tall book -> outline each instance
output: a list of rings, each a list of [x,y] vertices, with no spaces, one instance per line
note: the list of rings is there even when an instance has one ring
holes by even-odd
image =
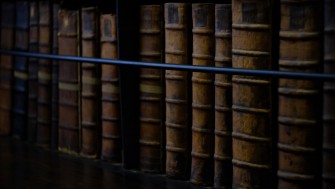
[[[166,175],[172,177],[183,179],[189,178],[190,158],[190,138],[189,134],[190,128],[190,113],[189,109],[190,101],[190,93],[188,83],[189,75],[186,71],[169,70],[165,70],[166,92],[165,98],[166,104],[166,123],[165,121],[166,129]],[[190,64],[189,51],[190,53],[189,44],[189,39],[188,35],[190,30],[190,25],[188,22],[190,18],[190,6],[185,3],[167,3],[164,5],[165,29],[165,63],[182,64]]]
[[[33,57],[29,57],[28,60],[28,105],[27,136],[27,140],[31,142],[35,142],[36,138],[37,116],[37,92],[38,86],[37,82],[38,78],[38,59]],[[39,10],[37,1],[30,1],[29,6],[29,46],[28,48],[29,52],[38,52],[38,46],[39,40],[38,42],[39,30]]]
[[[52,68],[50,59],[38,59],[38,108],[37,112],[38,116],[37,119],[36,140],[37,145],[47,146],[46,147],[50,146],[51,122],[51,74]],[[51,3],[48,1],[39,1],[39,45],[38,49],[39,53],[45,53],[49,54],[52,53],[52,14]]]
[[[13,70],[13,57],[9,55],[5,55],[1,54],[0,57],[0,135],[9,135],[11,132],[12,100],[12,94]],[[1,33],[0,37],[1,45],[1,49],[6,50],[13,50],[14,45],[15,19],[15,3],[10,1],[1,2]]]
[[[86,157],[93,158],[98,157],[99,152],[101,127],[99,122],[100,118],[100,65],[96,64],[88,63],[82,63],[81,82],[81,146],[81,155]],[[85,7],[81,9],[81,56],[86,57],[98,57],[99,50],[98,47],[98,34],[98,12],[97,7]]]
[[[78,154],[80,149],[80,115],[79,111],[80,107],[80,64],[75,61],[59,61],[59,81],[58,85],[59,93],[59,121],[58,132],[59,136],[58,145],[58,149],[61,151],[74,154]],[[59,13],[59,25],[58,42],[59,48],[58,55],[67,55],[78,56],[80,51],[78,46],[79,42],[79,11],[70,9],[60,8]]]
[[[232,172],[232,135],[231,137],[232,129],[232,112],[231,108],[232,102],[232,91],[231,76],[222,74],[216,74],[214,83],[215,89],[215,130],[214,167],[214,188],[231,188]],[[216,4],[215,7],[215,67],[232,67],[232,57],[231,53],[232,43],[232,31],[231,27],[232,21],[232,17],[231,4]]]
[[[306,80],[280,79],[278,91],[279,95],[278,116],[278,158],[279,162],[278,167],[278,188],[319,188],[320,184],[319,180],[321,163],[321,154],[320,150],[321,144],[321,131],[319,126],[321,119],[319,114],[322,102],[320,96],[319,82],[310,80]],[[293,72],[320,72],[321,48],[321,29],[322,25],[321,8],[321,2],[316,0],[309,1],[289,0],[281,0],[281,18],[279,38],[280,42],[279,53],[279,70]]]
[[[214,149],[214,74],[210,73],[193,72],[192,77],[192,150],[191,154],[192,158],[191,163],[191,172],[190,179],[192,183],[207,186],[213,185],[213,181],[214,163],[213,159]],[[214,31],[215,23],[214,4],[204,3],[192,4],[193,36],[192,64],[198,66],[214,66],[215,44]]]
[[[51,65],[52,65],[51,82],[51,126],[50,141],[51,139],[50,145],[51,149],[57,149],[58,147],[58,101],[59,97],[58,92],[58,77],[59,69],[58,71],[59,66],[57,60],[52,60]],[[58,19],[59,5],[57,2],[53,2],[52,5],[52,54],[58,54],[58,24],[59,26]]]
[[[149,68],[141,68],[139,77],[140,89],[140,134],[139,138],[140,150],[140,170],[147,172],[163,172],[163,114],[163,80],[164,76],[162,70]],[[140,45],[139,49],[140,53],[140,61],[147,62],[162,62],[162,50],[163,46],[162,35],[162,24],[161,15],[162,11],[160,5],[142,5],[140,8]]]
[[[335,142],[334,138],[335,134],[335,98],[334,100],[335,92],[335,82],[324,82],[323,89],[323,153],[323,166],[322,172],[323,184],[323,189],[328,189],[335,188],[335,165],[334,161],[335,157]],[[323,59],[324,61],[324,73],[335,74],[335,13],[335,0],[324,0],[324,41],[323,39],[324,49]]]
[[[12,133],[15,138],[26,139],[27,121],[27,115],[28,83],[28,58],[16,56],[14,59],[14,72],[13,95],[13,102],[12,106],[13,112],[12,121],[13,133]],[[29,1],[17,1],[15,5],[16,6],[15,25],[15,42],[14,49],[18,51],[28,51],[29,43],[28,45],[29,35]]]
[[[271,80],[263,77],[234,75],[232,78],[232,90],[233,88],[232,99],[233,128],[232,137],[233,157],[232,161],[233,165],[233,188],[273,188],[271,180],[272,178],[271,170],[272,166],[272,135],[271,110],[272,106],[271,101],[272,97]],[[272,69],[272,63],[271,59],[272,55],[272,0],[259,1],[253,0],[232,0],[232,66],[236,68],[270,70]]]
[[[119,70],[118,66],[113,65],[109,65],[103,64],[101,67],[101,89],[102,95],[101,99],[102,105],[102,114],[101,118],[102,122],[102,142],[101,159],[106,160],[117,162],[121,161],[121,142],[120,107],[120,100],[119,77]],[[101,58],[118,59],[117,34],[117,26],[116,15],[112,14],[102,14],[100,18],[100,29],[101,35],[100,40],[101,54]]]

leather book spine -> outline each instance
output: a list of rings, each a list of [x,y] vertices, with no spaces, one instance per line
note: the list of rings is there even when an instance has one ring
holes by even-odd
[[[51,129],[50,138],[51,142],[50,145],[51,149],[57,149],[58,147],[58,105],[59,107],[58,101],[59,97],[58,92],[58,79],[59,67],[58,63],[60,63],[56,60],[52,60],[51,65],[51,118]],[[51,53],[54,54],[58,54],[58,28],[59,22],[58,20],[59,4],[53,1],[52,6],[52,40],[52,46]]]
[[[233,157],[232,161],[233,165],[233,188],[272,188],[272,129],[271,116],[272,100],[271,79],[262,77],[234,75],[232,78],[232,100],[233,128],[232,137]],[[255,69],[268,70],[272,70],[272,63],[271,59],[272,55],[272,0],[258,1],[260,0],[233,0],[232,5],[232,64],[233,68]]]
[[[232,122],[232,112],[231,108],[232,104],[232,91],[231,76],[223,74],[216,74],[214,83],[215,89],[215,131],[214,129],[215,136],[214,159],[214,188],[231,188],[232,172]],[[232,21],[232,17],[231,4],[216,4],[215,7],[215,67],[232,67],[232,57],[231,53],[232,45],[232,31],[231,27]]]
[[[38,59],[38,98],[37,102],[38,106],[37,115],[38,115],[37,122],[36,143],[45,147],[49,147],[50,143],[51,125],[51,59]],[[39,1],[39,45],[38,49],[39,53],[43,53],[50,54],[52,53],[52,17],[51,19],[52,13],[51,5],[49,1]]]
[[[80,112],[79,114],[80,106],[80,64],[75,61],[63,61],[59,61],[59,81],[58,85],[59,93],[59,119],[58,131],[59,129],[58,149],[64,152],[74,154],[78,154],[80,150]],[[73,10],[60,8],[59,13],[59,31],[58,35],[59,55],[67,55],[78,56],[80,51],[78,46],[79,42],[79,10]]]
[[[166,176],[182,179],[188,179],[189,175],[190,161],[190,138],[189,134],[190,128],[190,93],[188,85],[189,74],[185,71],[169,70],[165,70],[166,94],[165,98],[166,104],[166,123],[165,121],[166,129]],[[164,5],[165,31],[165,62],[175,64],[190,64],[189,51],[190,53],[189,44],[189,38],[188,36],[190,28],[190,24],[188,22],[190,18],[190,8],[189,4],[183,3],[167,3]]]
[[[192,72],[192,136],[191,169],[190,182],[196,184],[206,186],[213,186],[214,161],[213,159],[214,151],[214,78],[214,74],[212,73]],[[215,16],[214,12],[215,8],[214,4],[206,3],[201,3],[197,4],[192,4],[192,17],[193,29],[192,27],[193,39],[192,64],[198,66],[214,66],[215,44],[215,39],[214,35],[215,29]]]
[[[323,89],[323,154],[322,177],[323,181],[322,184],[323,189],[328,189],[335,188],[335,165],[334,161],[335,157],[335,107],[335,82],[324,82]],[[324,46],[324,52],[323,56],[324,64],[324,73],[335,74],[335,13],[335,1],[331,0],[324,0],[324,38],[323,42]]]
[[[102,64],[101,67],[101,87],[102,96],[101,100],[102,104],[102,115],[101,119],[102,123],[102,142],[101,159],[116,162],[120,162],[122,154],[121,149],[121,144],[122,140],[121,136],[120,113],[120,99],[119,78],[120,80],[119,71],[119,67],[114,65],[110,65]],[[112,14],[103,14],[100,18],[100,28],[101,36],[100,40],[101,54],[101,58],[118,59],[117,34],[117,26],[116,15]]]
[[[13,95],[13,102],[12,106],[13,112],[12,120],[13,132],[13,137],[21,139],[26,139],[27,121],[27,115],[28,83],[28,58],[16,56],[14,59],[14,72]],[[16,1],[16,11],[15,20],[16,18],[15,27],[15,44],[14,49],[18,51],[28,51],[29,35],[29,1]]]
[[[97,158],[99,154],[101,128],[100,127],[100,92],[100,65],[96,64],[82,62],[81,83],[81,146],[81,155],[85,157],[92,158]],[[81,56],[86,57],[98,57],[99,50],[98,47],[98,27],[98,12],[97,7],[85,7],[81,9]]]
[[[13,75],[13,56],[9,55],[0,55],[0,135],[9,135],[11,132],[12,101],[13,91],[12,93]],[[15,3],[7,1],[1,3],[1,33],[0,37],[1,45],[1,49],[6,50],[13,50],[14,45],[15,17]]]
[[[36,138],[37,118],[37,82],[38,78],[37,74],[38,70],[38,59],[33,57],[29,57],[28,60],[28,109],[27,132],[27,140],[31,142],[35,142]],[[38,43],[39,43],[38,39],[39,31],[38,22],[39,14],[38,10],[39,10],[37,1],[31,1],[29,4],[29,46],[28,48],[29,52],[38,52]]]
[[[320,184],[318,180],[319,171],[322,164],[318,157],[321,152],[321,134],[319,124],[321,124],[321,119],[319,113],[322,104],[320,92],[321,92],[320,83],[312,80],[288,79],[279,79],[278,97],[279,95],[278,116],[278,158],[279,162],[278,167],[278,189],[303,188],[319,188]],[[316,0],[307,1],[291,0],[281,0],[280,4],[281,10],[280,14],[281,18],[279,38],[279,70],[293,72],[311,72],[315,73],[320,71],[321,49],[321,26],[322,21],[321,12],[321,2]]]
[[[145,68],[141,68],[139,77],[140,89],[140,134],[139,138],[140,150],[140,170],[147,172],[153,172],[158,173],[163,171],[163,124],[163,80],[164,78],[163,71],[159,69]],[[139,49],[140,53],[140,61],[149,62],[162,62],[162,50],[163,46],[162,35],[162,22],[161,15],[162,11],[160,5],[142,5],[140,8],[140,45]]]

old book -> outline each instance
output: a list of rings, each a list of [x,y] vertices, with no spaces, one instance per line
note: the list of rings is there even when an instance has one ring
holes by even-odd
[[[99,152],[101,127],[100,126],[100,81],[100,65],[96,64],[88,63],[82,63],[81,82],[81,146],[81,155],[86,157],[93,158],[98,157]],[[86,57],[98,57],[99,50],[98,49],[98,34],[98,12],[97,7],[85,7],[81,9],[81,56]]]
[[[119,78],[119,70],[118,66],[112,65],[105,65],[105,64],[101,66],[101,87],[102,96],[101,100],[102,104],[102,114],[101,118],[102,122],[102,140],[101,159],[106,160],[117,162],[121,161],[121,144],[122,140],[121,136],[120,113],[120,101]],[[117,34],[117,26],[116,15],[112,14],[103,14],[100,18],[100,29],[101,35],[100,40],[101,54],[101,58],[118,59]]]
[[[215,89],[215,131],[214,166],[214,188],[227,188],[231,187],[232,173],[232,135],[231,137],[232,129],[232,112],[231,108],[232,102],[232,91],[231,76],[222,74],[216,74],[214,83]],[[231,4],[216,4],[215,7],[215,67],[232,67],[232,57],[231,53],[232,43],[232,31],[231,27],[232,21],[232,17]]]
[[[13,92],[12,94],[13,70],[13,57],[9,55],[5,55],[1,54],[0,57],[0,135],[9,135],[11,132],[11,127],[12,105],[12,98]],[[6,50],[13,50],[14,45],[15,17],[15,2],[6,1],[1,3],[1,34],[0,38],[1,44],[1,49]]]
[[[38,59],[33,57],[29,57],[28,60],[28,105],[27,136],[27,140],[31,142],[35,142],[36,138],[37,116],[37,88],[38,72]],[[38,52],[38,46],[39,40],[38,42],[39,29],[38,25],[39,21],[39,10],[37,1],[31,1],[29,4],[29,46],[28,48],[29,52]]]
[[[319,175],[321,164],[320,154],[321,140],[320,124],[321,119],[319,114],[322,102],[320,96],[320,83],[316,81],[306,80],[280,79],[278,91],[279,95],[278,124],[278,157],[279,161],[278,168],[278,188],[320,188]],[[283,71],[298,72],[311,72],[315,73],[320,71],[321,48],[321,29],[322,25],[321,8],[321,2],[317,1],[281,0],[281,18],[279,38],[280,42],[279,53],[279,70]]]
[[[335,157],[335,142],[334,138],[335,134],[335,101],[334,97],[335,93],[335,82],[324,82],[323,89],[323,153],[323,163],[322,167],[323,189],[328,189],[335,188],[335,165],[334,161]],[[325,0],[324,5],[324,41],[323,39],[324,47],[324,52],[323,56],[324,64],[324,73],[335,74],[335,13],[335,1],[331,0]]]
[[[214,74],[210,73],[193,72],[192,77],[192,150],[191,154],[192,158],[191,163],[191,172],[190,179],[192,183],[207,186],[213,185],[213,181],[214,163],[213,159],[214,149]],[[215,23],[214,4],[202,3],[198,4],[192,4],[193,36],[193,41],[192,64],[198,66],[214,66],[215,43],[214,32]]]
[[[59,99],[58,90],[58,77],[59,69],[58,71],[59,66],[57,60],[52,60],[51,65],[52,66],[51,71],[51,122],[50,145],[51,149],[57,149],[58,147],[58,97]],[[52,45],[52,54],[58,54],[58,25],[59,25],[58,21],[58,17],[59,5],[57,2],[53,2],[52,5]]]
[[[12,103],[13,114],[12,119],[13,135],[15,138],[26,139],[27,121],[27,110],[28,88],[28,58],[16,56],[14,59],[14,72],[13,95],[13,105]],[[16,5],[16,10],[15,20],[16,18],[15,27],[15,42],[14,49],[18,51],[28,51],[29,35],[29,1],[17,1],[15,7]]]
[[[183,179],[189,178],[190,160],[190,137],[189,133],[190,129],[190,94],[188,82],[189,78],[189,74],[185,71],[169,70],[165,70],[166,93],[165,97],[166,105],[166,174],[168,176]],[[190,51],[189,40],[189,35],[190,27],[189,20],[191,15],[189,4],[183,3],[167,3],[164,5],[165,29],[165,63],[182,64],[190,64],[190,59],[189,55]]]
[[[232,137],[233,157],[232,161],[233,165],[233,188],[273,188],[271,179],[272,179],[271,169],[272,167],[272,149],[271,98],[272,100],[271,80],[268,78],[253,76],[234,75],[232,78],[232,90],[233,88],[232,99],[233,128]],[[237,0],[233,0],[232,5],[232,66],[236,68],[272,70],[272,63],[271,59],[272,55],[272,0],[261,1]]]
[[[163,73],[161,69],[141,68],[139,77],[140,93],[140,134],[139,138],[140,150],[140,170],[148,172],[162,172],[164,167],[163,166],[163,111]],[[140,45],[139,49],[140,53],[140,61],[147,62],[162,62],[162,50],[163,46],[162,37],[162,24],[161,15],[162,11],[160,5],[142,5],[140,8]]]
[[[75,61],[59,61],[59,81],[58,85],[59,93],[59,123],[58,127],[59,135],[58,149],[61,151],[74,154],[78,154],[80,149],[80,112],[79,114],[80,106],[80,64]],[[61,8],[59,11],[59,25],[58,42],[59,48],[58,55],[67,55],[78,56],[80,51],[78,46],[79,42],[79,30],[78,32],[79,24],[79,10],[74,10]]]
[[[51,123],[51,68],[51,59],[38,59],[38,108],[37,112],[38,116],[37,120],[36,141],[37,144],[47,147],[50,145]],[[39,1],[39,45],[38,49],[39,53],[45,53],[49,54],[52,53],[52,14],[51,3],[48,1]]]

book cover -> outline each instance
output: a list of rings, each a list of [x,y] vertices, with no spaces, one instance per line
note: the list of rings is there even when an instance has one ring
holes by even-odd
[[[232,183],[232,134],[232,112],[231,108],[232,104],[232,91],[231,76],[223,74],[216,74],[214,83],[215,89],[215,131],[214,166],[214,188],[230,188]],[[216,4],[215,7],[215,67],[232,67],[232,56],[231,52],[232,46],[232,15],[231,4]]]
[[[190,170],[190,122],[190,103],[189,76],[188,72],[173,70],[166,70],[165,73],[166,93],[165,97],[166,109],[166,119],[165,123],[166,127],[166,176],[182,179],[188,179]],[[189,4],[183,3],[166,3],[164,6],[165,30],[165,63],[180,64],[190,64],[190,44],[191,42],[189,37],[191,26],[189,22],[191,17],[190,7]]]
[[[321,121],[320,111],[322,102],[320,97],[321,85],[319,82],[311,80],[289,79],[280,79],[278,91],[279,98],[278,113],[278,158],[279,162],[278,167],[278,188],[320,188],[319,175],[321,164],[320,152],[321,144],[321,131],[320,127]],[[281,17],[279,38],[280,42],[279,53],[279,70],[293,72],[311,72],[315,73],[321,71],[320,66],[322,44],[321,35],[322,26],[321,5],[320,1],[313,1],[281,0],[280,5],[281,9],[280,13]]]
[[[140,106],[140,134],[139,138],[140,150],[140,170],[147,172],[154,172],[156,173],[163,172],[163,158],[164,154],[163,141],[163,122],[164,118],[163,105],[163,80],[164,78],[163,71],[159,69],[145,68],[141,68],[139,74]],[[142,5],[140,8],[140,44],[139,48],[140,54],[140,61],[147,62],[162,62],[163,49],[162,30],[162,9],[160,5]]]
[[[214,74],[212,73],[192,72],[192,136],[191,169],[190,182],[196,184],[206,186],[212,186],[214,177],[214,157],[213,159],[214,151]],[[193,24],[192,28],[193,38],[192,64],[198,66],[214,66],[215,46],[215,39],[214,35],[215,29],[215,21],[214,4],[208,3],[201,3],[197,4],[192,4],[192,18]]]
[[[102,123],[102,142],[101,159],[106,160],[117,162],[121,161],[121,144],[122,140],[121,135],[120,104],[119,71],[119,67],[114,65],[101,65],[101,89],[102,95],[101,99],[102,105],[102,113],[101,117]],[[100,29],[101,35],[100,40],[101,54],[101,58],[118,59],[117,34],[117,22],[115,14],[102,14],[100,18]]]

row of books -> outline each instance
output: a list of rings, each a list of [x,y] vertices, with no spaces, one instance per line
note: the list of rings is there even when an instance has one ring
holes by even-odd
[[[322,82],[309,80],[279,79],[279,83],[272,79],[258,76],[229,75],[200,72],[189,73],[184,71],[141,68],[139,72],[139,113],[139,166],[142,171],[165,174],[178,179],[188,179],[195,184],[220,188],[321,188],[334,188],[335,169],[331,160],[335,153],[333,128],[335,121],[334,83],[326,81],[322,87]],[[282,71],[305,72],[319,72],[334,73],[334,33],[335,23],[331,14],[335,7],[335,2],[327,0],[324,7],[321,1],[282,0],[279,7],[274,6],[274,1],[233,0],[232,4],[188,3],[167,3],[162,5],[144,5],[139,7],[139,30],[133,34],[139,35],[139,61],[269,70],[279,67]],[[1,134],[8,134],[11,128],[15,137],[35,142],[39,145],[57,148],[61,151],[114,161],[121,161],[121,143],[119,71],[117,66],[29,58],[1,55],[0,69],[1,79],[0,83],[1,97],[0,128]],[[100,14],[96,6],[71,10],[47,1],[19,1],[15,3],[5,2],[1,4],[1,49],[91,57],[118,59],[116,16],[111,14]],[[280,19],[276,18],[275,12],[280,12]]]

